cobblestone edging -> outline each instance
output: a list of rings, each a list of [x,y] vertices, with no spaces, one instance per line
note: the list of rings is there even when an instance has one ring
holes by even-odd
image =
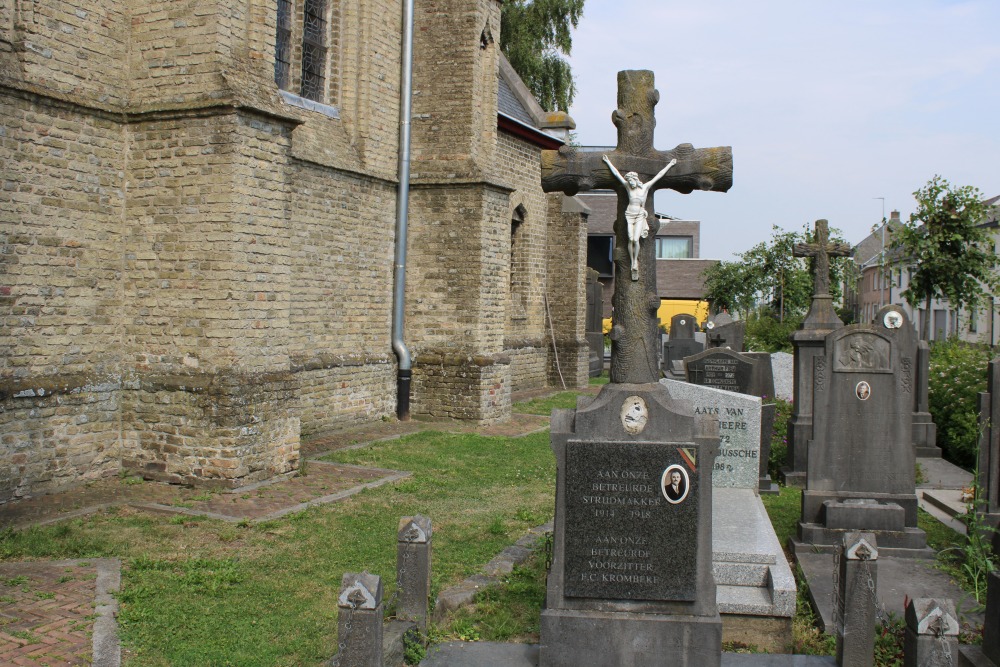
[[[540,540],[545,534],[553,532],[553,521],[534,528],[512,545],[506,548],[498,555],[485,565],[482,574],[473,575],[457,585],[440,592],[435,601],[433,616],[434,622],[440,622],[447,613],[472,603],[476,593],[485,588],[496,584],[516,566],[524,563],[537,547]]]

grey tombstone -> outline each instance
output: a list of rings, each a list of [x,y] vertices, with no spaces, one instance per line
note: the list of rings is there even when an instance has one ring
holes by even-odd
[[[850,255],[850,246],[829,242],[828,225],[827,220],[817,220],[815,224],[814,241],[807,244],[795,244],[794,255],[814,259],[814,287],[811,305],[800,329],[793,333],[791,337],[794,349],[794,395],[793,410],[788,427],[788,458],[786,466],[782,472],[786,485],[804,487],[808,469],[808,442],[812,438],[813,424],[813,361],[822,353],[826,335],[843,326],[833,307],[829,287],[830,257]]]
[[[430,518],[419,515],[411,517],[404,517],[400,520],[397,538],[397,577],[398,595],[396,607],[396,617],[401,620],[413,621],[422,632],[426,632],[431,581],[432,526]]]
[[[331,659],[331,664],[340,667],[383,667],[383,592],[381,578],[368,572],[344,574],[338,601],[338,653]]]
[[[914,359],[897,337],[874,325],[855,324],[826,335],[823,354],[814,359],[813,436],[808,447],[808,479],[802,499],[802,514],[795,548],[833,550],[846,532],[865,530],[876,532],[883,553],[932,558],[933,552],[926,548],[926,534],[917,527],[917,498],[915,490],[915,458],[911,440]]]
[[[631,664],[721,665],[721,627],[716,600],[716,585],[712,573],[712,462],[716,460],[719,438],[718,421],[708,416],[694,416],[691,402],[674,400],[663,385],[610,383],[595,398],[581,397],[576,410],[554,410],[550,437],[558,468],[552,563],[540,631],[540,663],[541,667],[589,665],[608,666]]]
[[[905,610],[904,667],[956,667],[958,663],[959,649],[958,644],[959,622],[953,601],[948,599],[918,598],[910,601]]]
[[[873,327],[893,337],[906,360],[912,359],[914,380],[912,426],[912,437],[916,457],[941,457],[940,449],[936,447],[936,428],[929,413],[928,402],[929,358],[929,346],[926,341],[918,341],[917,332],[902,306],[892,304],[881,308],[874,318]]]
[[[687,313],[675,314],[671,319],[669,331],[670,338],[675,340],[686,339],[694,339],[695,335],[698,330],[698,324],[695,316]]]
[[[739,352],[743,352],[746,322],[734,320],[729,313],[723,312],[710,317],[705,323],[704,328],[707,339],[707,346],[711,348],[727,348]]]
[[[688,358],[684,362],[688,382],[764,398],[773,395],[774,389],[769,353],[740,353],[729,349],[713,348]],[[755,413],[760,415],[758,471],[758,489],[766,493],[777,493],[778,489],[772,482],[767,468],[776,407],[772,404],[758,406]]]
[[[786,401],[792,401],[794,398],[793,390],[794,380],[794,359],[793,355],[786,352],[776,352],[771,354],[771,358],[772,374],[774,386],[774,395]]]
[[[1000,571],[994,571],[988,575],[987,606],[985,617],[983,642],[982,647],[983,653],[997,665],[1000,666]]]
[[[665,379],[660,382],[665,386],[673,397],[689,401],[693,404],[695,415],[703,415],[718,422],[720,437],[719,452],[713,466],[712,482],[715,487],[758,489],[761,418],[761,398],[711,387]]]
[[[838,570],[839,588],[836,592],[838,606],[835,626],[836,636],[836,658],[839,667],[869,667],[873,666],[876,616],[876,602],[873,591],[877,589],[877,568],[878,550],[875,535],[865,532],[852,532],[844,535],[838,548],[842,550]]]
[[[913,441],[917,457],[941,458],[941,450],[936,443],[936,426],[929,411],[929,367],[930,351],[929,342],[920,340],[917,344],[916,381],[916,400],[913,417]]]
[[[1000,424],[997,423],[1000,418],[1000,358],[988,363],[987,384],[987,392],[981,392],[978,397],[980,433],[976,507],[976,511],[984,524],[1000,530]]]
[[[586,293],[587,303],[585,329],[585,334],[589,349],[589,377],[598,377],[602,374],[604,365],[603,305],[603,287],[599,281],[599,273],[595,270],[588,268],[586,276]]]

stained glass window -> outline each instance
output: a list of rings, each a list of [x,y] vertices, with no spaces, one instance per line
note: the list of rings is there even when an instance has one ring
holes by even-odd
[[[327,32],[326,9],[326,0],[304,0],[304,18],[302,48],[301,88],[300,95],[308,99],[322,101],[324,96],[326,80],[325,73],[327,45],[326,40]]]
[[[275,81],[278,87],[283,90],[288,90],[290,86],[291,65],[292,15],[291,0],[277,0],[277,19],[275,65]]]

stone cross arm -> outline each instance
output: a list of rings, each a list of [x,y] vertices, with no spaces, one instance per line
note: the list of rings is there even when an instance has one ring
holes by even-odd
[[[852,249],[849,244],[829,242],[828,221],[820,219],[816,221],[813,242],[793,245],[793,254],[797,257],[810,257],[815,258],[814,295],[828,295],[829,287],[830,257],[845,257],[851,255]]]
[[[545,192],[561,192],[572,196],[578,192],[594,189],[615,189],[620,185],[601,159],[605,153],[622,174],[634,170],[644,181],[656,174],[674,158],[678,163],[653,186],[652,190],[667,188],[686,194],[696,190],[726,192],[732,185],[733,162],[731,147],[695,148],[686,142],[669,151],[650,150],[639,155],[616,151],[580,151],[576,147],[566,146],[557,151],[542,151],[542,187]]]

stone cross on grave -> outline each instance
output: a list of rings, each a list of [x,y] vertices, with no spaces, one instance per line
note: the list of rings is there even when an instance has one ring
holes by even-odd
[[[814,257],[814,293],[810,310],[805,319],[804,326],[824,326],[832,329],[843,324],[833,308],[830,292],[830,257],[845,257],[851,255],[851,246],[847,244],[829,242],[828,220],[822,219],[815,221],[814,240],[810,243],[793,245],[793,254],[797,257]]]
[[[638,273],[633,279],[627,212],[630,192],[604,160],[604,154],[620,173],[634,172],[650,191],[667,188],[686,194],[695,189],[726,192],[732,185],[732,154],[731,147],[695,148],[690,144],[681,144],[672,150],[658,151],[653,147],[654,107],[659,100],[652,71],[632,70],[618,72],[618,109],[611,115],[618,132],[618,146],[612,151],[588,151],[566,145],[558,151],[542,151],[542,187],[545,192],[562,192],[569,195],[592,189],[614,189],[618,194],[614,257],[616,278],[613,300],[611,383],[656,383],[660,376],[657,360],[659,341],[656,315],[660,302],[656,284],[655,239],[659,225],[653,207],[653,196],[645,199],[646,218],[649,228],[647,236],[638,242]],[[663,172],[674,159],[674,166]]]

